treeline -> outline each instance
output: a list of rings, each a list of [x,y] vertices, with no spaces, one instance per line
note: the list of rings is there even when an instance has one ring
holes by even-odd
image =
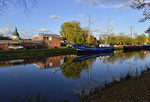
[[[144,34],[140,34],[140,35],[135,34],[134,37],[128,36],[123,33],[119,33],[121,34],[119,36],[115,36],[115,34],[111,33],[113,34],[107,35],[108,34],[100,36],[99,39],[99,43],[101,44],[106,43],[111,44],[126,45],[137,45],[146,44],[150,44],[150,37],[148,37]]]
[[[90,36],[89,43],[98,44],[96,43],[101,44],[111,44],[128,45],[137,45],[146,44],[150,44],[150,37],[148,37],[144,34],[139,35],[135,34],[134,33],[134,37],[131,37],[131,35],[127,35],[123,33],[120,33],[119,36],[117,36],[113,33],[108,34],[104,34],[100,35],[99,39],[98,39],[91,34],[93,33],[90,33]],[[80,22],[76,21],[72,21],[70,22],[65,22],[61,25],[61,29],[60,34],[63,38],[71,42],[77,43],[80,44],[84,44],[84,45],[88,43],[88,37],[89,31],[88,29],[84,29],[80,26]]]

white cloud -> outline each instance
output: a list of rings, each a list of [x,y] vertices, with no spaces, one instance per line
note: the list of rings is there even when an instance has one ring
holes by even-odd
[[[6,23],[6,28],[11,29],[13,28],[12,24],[8,23]]]
[[[86,15],[80,14],[82,15],[77,15],[80,17],[84,17]]]
[[[100,32],[101,31],[100,28],[96,28],[91,31],[93,32]]]
[[[91,3],[95,5],[97,7],[94,8],[113,8],[120,9],[124,8],[129,7],[129,5],[132,0],[91,0]],[[87,2],[88,4],[89,0],[76,0],[77,3],[80,3]],[[100,5],[98,7],[96,5]],[[110,4],[111,2],[111,6]]]
[[[41,21],[41,23],[43,23],[44,24],[48,22],[46,21]]]
[[[150,3],[150,0],[145,0],[147,1],[143,1],[146,3]]]
[[[120,3],[130,1],[132,0],[91,0],[91,3],[97,4],[102,3]],[[90,1],[88,0],[75,0],[77,3],[88,2]]]
[[[0,28],[0,34],[3,34],[5,36],[11,35],[12,33],[12,31],[8,28]]]
[[[101,4],[100,3],[100,8],[109,8],[111,7]]]
[[[62,16],[52,15],[50,17],[51,19],[55,19],[57,21],[62,18],[60,17]]]
[[[23,36],[24,35],[28,33],[29,32],[23,31],[22,32]]]
[[[130,3],[129,5],[129,2],[127,2],[120,4],[112,6],[117,9],[121,9],[124,8],[129,7]]]
[[[41,29],[39,29],[38,32],[42,33],[47,32],[51,32],[47,29],[43,28]]]

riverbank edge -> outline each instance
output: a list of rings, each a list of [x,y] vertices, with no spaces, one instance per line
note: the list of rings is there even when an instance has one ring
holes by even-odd
[[[119,82],[115,81],[112,83],[106,84],[106,86],[100,90],[96,90],[90,93],[90,95],[86,95],[82,100],[79,101],[82,102],[149,102],[150,98],[149,91],[150,93],[150,85],[149,87],[150,81],[150,72],[146,73],[141,74],[139,77],[137,77],[133,78],[129,76],[125,76],[127,77],[125,78]],[[150,70],[149,68],[148,70]]]
[[[76,49],[72,48],[59,48],[57,49],[42,49],[38,50],[40,49],[36,49],[20,50],[4,51],[0,51],[0,60],[6,60],[21,59],[27,59],[42,58],[54,56],[65,55],[75,54],[77,53]]]
[[[76,49],[72,48],[60,48],[56,49],[33,49],[23,50],[19,50],[3,51],[1,49],[0,54],[0,60],[6,60],[21,59],[28,59],[33,58],[31,59],[36,58],[41,58],[55,56],[63,55],[72,54],[77,54],[77,53]],[[114,47],[114,50],[123,50],[123,47]]]

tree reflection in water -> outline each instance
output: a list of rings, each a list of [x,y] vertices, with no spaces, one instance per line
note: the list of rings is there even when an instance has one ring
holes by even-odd
[[[85,60],[78,62],[72,62],[74,61],[76,57],[74,56],[70,57],[68,57],[64,58],[64,62],[61,66],[62,70],[62,73],[65,77],[75,79],[80,78],[80,75],[82,71],[90,69],[91,64],[92,64],[95,59],[96,58],[93,58]]]
[[[101,57],[105,58],[103,57],[107,57],[114,54],[115,53],[110,52],[112,53],[108,53],[109,52],[105,53],[91,54],[90,55],[76,56],[78,57],[72,56],[68,58],[67,56],[64,60],[64,62],[61,66],[62,70],[62,73],[65,77],[75,79],[80,78],[80,75],[82,71],[86,70],[90,71],[88,70],[90,69],[92,64],[96,59],[97,57],[101,58]]]

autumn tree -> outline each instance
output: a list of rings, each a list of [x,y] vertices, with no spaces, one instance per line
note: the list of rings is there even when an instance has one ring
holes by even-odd
[[[61,29],[60,34],[63,38],[71,42],[72,42],[80,44],[86,44],[87,43],[88,31],[87,30],[83,30],[80,26],[80,22],[76,21],[72,21],[70,22],[65,22],[61,25]],[[92,39],[91,37],[90,42]]]
[[[140,20],[139,22],[144,22],[150,19],[150,1],[146,0],[135,0],[133,1],[132,2],[131,8],[132,7],[134,9],[143,10],[143,16]],[[150,25],[149,27],[146,31],[146,33],[149,33],[150,35]]]
[[[144,34],[142,34],[138,36],[137,39],[138,42],[143,44],[147,42],[147,36]]]

